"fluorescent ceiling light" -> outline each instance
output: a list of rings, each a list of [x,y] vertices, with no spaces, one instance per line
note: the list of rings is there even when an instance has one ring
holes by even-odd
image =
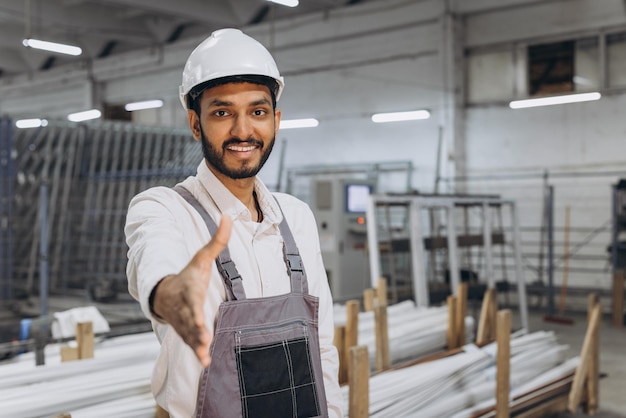
[[[89,120],[96,119],[101,117],[101,113],[99,110],[95,109],[91,109],[91,110],[84,111],[71,114],[68,115],[68,120],[74,122],[79,122]]]
[[[76,56],[81,55],[82,51],[80,47],[69,45],[51,42],[34,39],[23,39],[23,45],[32,48],[54,52]]]
[[[570,95],[546,97],[533,99],[519,100],[510,102],[509,106],[513,109],[552,105],[580,102],[597,100],[601,98],[601,94],[597,92],[592,93],[570,94]]]
[[[373,122],[378,123],[393,122],[398,121],[421,120],[430,118],[430,112],[426,110],[419,110],[417,111],[396,112],[390,113],[382,113],[374,114],[371,118]]]
[[[306,118],[304,119],[282,120],[280,123],[280,128],[281,130],[285,129],[304,128],[317,127],[319,124],[319,120],[312,118]]]
[[[125,104],[125,110],[130,111],[144,110],[145,109],[159,108],[163,106],[163,100],[150,100],[146,101],[136,102]]]
[[[298,6],[299,2],[299,0],[268,0],[268,1],[276,3],[282,5],[290,7],[294,7]]]
[[[17,120],[15,124],[16,124],[16,127],[22,129],[27,128],[31,128],[44,127],[48,125],[48,121],[45,119],[34,118],[32,119],[25,119]]]

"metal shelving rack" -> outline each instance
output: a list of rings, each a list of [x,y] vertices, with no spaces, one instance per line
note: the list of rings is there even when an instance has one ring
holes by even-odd
[[[528,316],[526,287],[523,269],[518,214],[515,202],[511,200],[504,200],[497,196],[397,195],[372,194],[369,199],[366,219],[367,223],[368,247],[371,280],[373,287],[381,276],[381,243],[386,240],[379,237],[379,228],[380,220],[377,216],[377,208],[381,206],[405,206],[408,211],[408,235],[412,284],[415,302],[419,306],[429,306],[429,290],[425,258],[426,246],[425,229],[421,217],[423,210],[442,209],[446,211],[446,236],[444,242],[447,250],[451,292],[456,295],[461,278],[459,263],[459,237],[466,240],[471,237],[457,236],[458,221],[454,209],[459,207],[470,206],[481,208],[482,218],[482,236],[475,239],[476,245],[480,245],[484,248],[486,281],[489,288],[496,288],[493,253],[494,239],[498,237],[492,229],[493,210],[500,210],[505,207],[509,208],[511,217],[512,245],[515,261],[515,276],[519,301],[519,313],[522,327],[528,328]]]

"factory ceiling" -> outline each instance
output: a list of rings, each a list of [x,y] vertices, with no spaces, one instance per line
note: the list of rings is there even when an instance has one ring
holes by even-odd
[[[222,27],[244,27],[277,19],[292,17],[315,12],[322,12],[359,3],[379,0],[301,0],[298,7],[286,7],[263,0],[52,0],[0,0],[0,81],[15,75],[53,68],[66,63],[79,61],[83,62],[141,48],[170,43],[190,37],[200,36]],[[82,55],[75,57],[27,48],[22,43],[25,37],[75,45],[83,49]]]

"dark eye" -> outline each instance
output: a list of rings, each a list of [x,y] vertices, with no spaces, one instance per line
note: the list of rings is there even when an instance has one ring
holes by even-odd
[[[224,110],[218,110],[214,112],[214,115],[220,117],[224,117],[228,115],[228,112]]]
[[[267,114],[266,110],[262,109],[258,109],[253,112],[255,116],[262,116],[266,114]]]

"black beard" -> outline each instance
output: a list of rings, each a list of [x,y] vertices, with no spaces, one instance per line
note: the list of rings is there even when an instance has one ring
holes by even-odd
[[[258,145],[263,149],[263,142],[257,139],[250,139],[246,141],[236,138],[232,138],[228,140],[222,145],[221,151],[215,147],[207,140],[201,127],[200,126],[201,141],[203,153],[205,160],[220,173],[232,179],[242,179],[256,176],[268,159],[274,145],[275,137],[272,138],[267,148],[263,153],[259,162],[256,166],[245,165],[241,167],[232,169],[227,167],[224,163],[224,151],[228,145],[244,143]]]

